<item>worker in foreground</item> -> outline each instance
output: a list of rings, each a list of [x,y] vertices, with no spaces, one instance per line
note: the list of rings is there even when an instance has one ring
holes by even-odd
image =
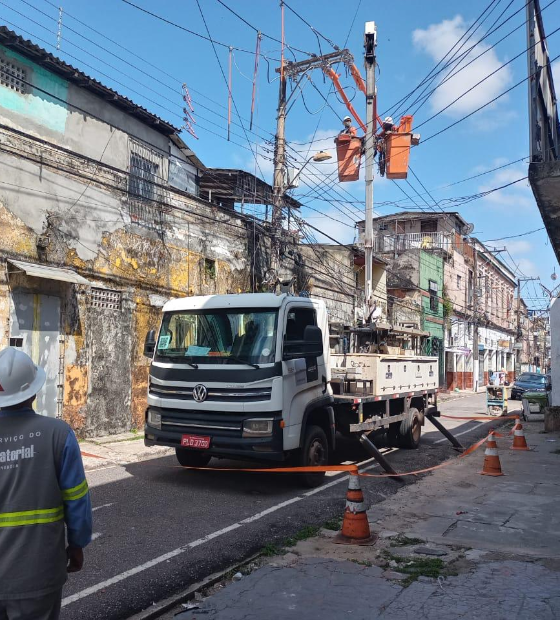
[[[92,525],[91,504],[78,442],[71,428],[64,421],[38,415],[32,408],[36,395],[43,387],[46,377],[44,369],[36,366],[28,355],[14,348],[0,350],[0,620],[58,620],[60,613],[63,586],[67,579],[67,573],[81,570],[83,563],[83,548],[91,541]]]

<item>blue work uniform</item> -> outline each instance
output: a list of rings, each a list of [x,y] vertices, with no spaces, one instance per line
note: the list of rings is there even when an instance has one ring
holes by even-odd
[[[37,600],[60,593],[67,578],[66,535],[69,546],[84,548],[91,541],[92,527],[91,502],[78,442],[71,428],[64,421],[38,415],[30,407],[16,410],[0,410],[0,618],[9,613],[9,604],[24,604],[25,600]]]

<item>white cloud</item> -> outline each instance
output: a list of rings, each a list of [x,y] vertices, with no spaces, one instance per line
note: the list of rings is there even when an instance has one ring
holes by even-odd
[[[508,240],[505,245],[510,253],[514,254],[523,255],[527,254],[533,250],[533,246],[530,242],[523,240]]]
[[[477,45],[460,60],[456,68],[466,67],[456,75],[446,80],[447,74],[455,68],[455,64],[438,75],[438,87],[430,98],[430,105],[433,111],[438,111],[448,105],[459,96],[467,93],[459,100],[443,113],[453,117],[459,117],[469,113],[486,103],[505,90],[510,85],[512,78],[510,67],[505,67],[476,87],[478,82],[497,69],[502,63],[493,49],[489,49],[490,46],[483,42]],[[467,31],[467,25],[460,14],[452,19],[431,25],[424,29],[414,30],[412,36],[414,45],[421,51],[429,55],[437,64]],[[458,53],[458,57],[468,49],[472,43],[468,42]],[[483,52],[486,52],[480,58],[472,60]],[[477,40],[475,33],[473,42]]]
[[[539,269],[537,265],[531,260],[526,258],[521,258],[516,261],[520,272],[526,276],[537,277],[539,276]]]
[[[488,195],[483,199],[487,206],[497,208],[504,210],[511,211],[534,209],[536,214],[535,201],[527,180],[523,180]],[[483,184],[479,186],[478,191],[485,192],[514,182],[526,176],[528,171],[521,161],[520,164],[497,171],[491,175],[489,179]]]

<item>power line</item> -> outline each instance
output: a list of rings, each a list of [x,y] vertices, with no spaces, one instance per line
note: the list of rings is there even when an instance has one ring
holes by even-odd
[[[395,104],[386,109],[388,110],[392,109],[396,111],[399,106],[402,107],[411,96],[424,85],[427,81],[436,76],[448,66],[448,62],[436,73],[432,76],[434,72],[468,33],[488,10],[492,4],[493,4],[497,1],[493,0],[476,19],[473,23],[453,45],[429,72],[416,87]],[[384,112],[381,116],[385,116]]]
[[[530,231],[515,235],[508,236],[500,238],[494,239],[489,239],[484,241],[485,243],[489,242],[500,241],[515,238],[526,236],[540,231],[545,230],[545,226],[540,228],[536,229]]]
[[[122,2],[158,20],[199,38],[221,47],[249,54],[254,56],[255,52],[254,50],[249,50],[235,46],[219,41],[213,39],[210,34],[206,36],[191,30],[171,20],[165,18],[134,3],[129,0],[121,0]],[[277,62],[280,60],[271,58],[270,59]],[[268,59],[264,54],[260,55]]]
[[[479,44],[480,40],[458,56],[454,55],[446,65],[443,70],[453,64],[454,65],[435,89],[429,92],[419,104],[413,113],[415,115],[420,108],[425,105],[435,90],[450,78],[451,74],[458,74],[462,69],[457,69],[457,68]],[[492,29],[501,18],[515,0],[510,0],[510,2],[486,32],[486,33],[483,39],[487,37]],[[502,1],[500,0],[498,2],[486,17],[480,23],[469,37],[469,40],[480,25],[481,26],[500,3]],[[427,85],[411,105],[415,105],[423,96],[428,87]],[[460,49],[464,46],[463,42]],[[432,80],[432,84],[435,78],[435,76]]]
[[[284,42],[284,43],[279,39],[264,32],[260,29],[256,27],[249,22],[238,13],[225,3],[221,0],[216,1],[225,8],[236,17],[254,31],[258,33],[260,32],[262,36],[278,43],[282,44],[289,49],[297,51],[312,57],[316,54],[299,49]]]
[[[502,64],[496,69],[487,75],[437,112],[419,124],[415,126],[415,130],[418,129],[441,114],[448,109],[458,101],[467,95],[491,77],[509,65],[521,56],[525,55],[526,53],[533,46],[530,46],[506,62]],[[548,38],[560,31],[560,26],[547,35]]]
[[[335,51],[339,51],[340,48],[330,39],[321,33],[314,27],[310,23],[291,7],[283,0],[282,2],[286,8],[299,18],[302,22],[306,24],[316,36],[321,38],[331,45]]]
[[[542,66],[539,66],[538,70],[524,78],[486,103],[478,107],[478,108],[454,122],[424,139],[420,144],[424,144],[428,141],[454,127],[483,109],[490,105],[516,88],[528,80],[532,79],[538,73],[546,66],[549,66],[559,58],[560,58],[560,54],[550,60]]]

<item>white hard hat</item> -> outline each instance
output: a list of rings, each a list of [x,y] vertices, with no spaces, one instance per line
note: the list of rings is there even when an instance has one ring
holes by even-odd
[[[384,119],[384,123],[388,123],[393,124],[393,120],[392,117],[388,116]]]
[[[343,122],[349,120],[351,121],[352,120],[350,116],[345,116],[343,120]]]
[[[32,360],[28,355],[21,351],[12,347],[8,347],[0,352],[0,407],[7,407],[19,404],[28,400],[34,396],[40,391],[44,384],[46,379],[46,374],[44,370],[34,364]]]

